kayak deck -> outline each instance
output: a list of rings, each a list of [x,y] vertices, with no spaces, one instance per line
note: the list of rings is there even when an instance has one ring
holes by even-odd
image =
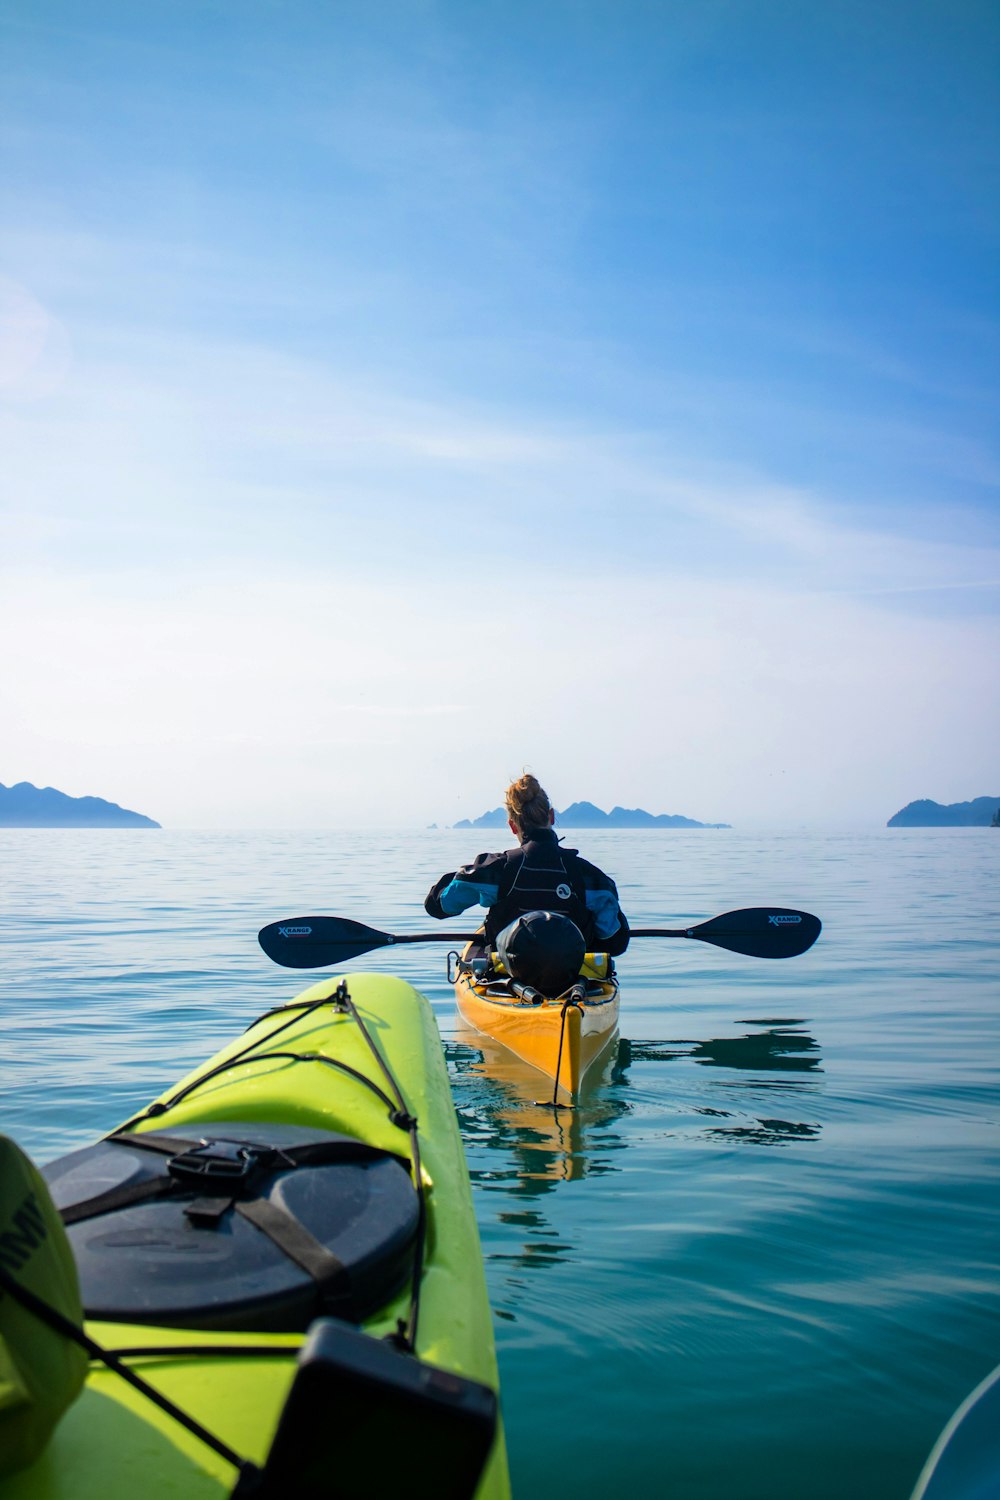
[[[402,980],[377,974],[354,974],[315,984],[295,1001],[257,1020],[245,1034],[186,1077],[123,1128],[126,1132],[174,1131],[203,1122],[270,1122],[344,1133],[405,1159],[422,1190],[425,1222],[416,1273],[419,1320],[410,1283],[363,1321],[363,1331],[377,1340],[410,1326],[418,1360],[498,1389],[491,1320],[470,1187],[436,1024],[426,999]],[[144,1500],[218,1500],[233,1493],[233,1465],[114,1372],[95,1362],[80,1396],[64,1415],[37,1462],[0,1480],[0,1500],[88,1500],[141,1495]],[[87,1321],[87,1333],[106,1349],[123,1353],[125,1364],[242,1457],[261,1465],[270,1449],[306,1334],[230,1332],[135,1323]],[[499,1429],[475,1500],[510,1500],[505,1448]],[[357,1021],[337,1005],[337,986],[344,985],[406,1102],[402,1113]],[[333,1411],[322,1432],[333,1468],[351,1445],[351,1425]],[[393,1444],[388,1429],[370,1449],[372,1474],[380,1468],[379,1444]]]

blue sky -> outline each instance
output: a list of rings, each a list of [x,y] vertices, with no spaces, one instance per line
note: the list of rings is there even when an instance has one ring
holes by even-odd
[[[507,778],[529,763],[561,804],[582,796],[752,826],[880,822],[913,796],[953,800],[1000,791],[998,349],[1000,18],[989,4],[578,3],[55,3],[11,1],[0,18],[0,432],[4,448],[0,706],[7,724],[0,781],[31,780],[128,802],[177,827],[446,822],[496,802]]]

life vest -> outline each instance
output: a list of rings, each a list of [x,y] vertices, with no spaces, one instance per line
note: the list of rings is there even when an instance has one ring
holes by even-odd
[[[586,889],[575,869],[576,850],[563,849],[553,839],[526,840],[519,849],[509,854],[498,900],[490,910],[484,925],[487,938],[492,946],[498,933],[518,917],[537,910],[557,912],[570,918],[582,932],[589,945],[593,946],[593,923],[586,904]]]

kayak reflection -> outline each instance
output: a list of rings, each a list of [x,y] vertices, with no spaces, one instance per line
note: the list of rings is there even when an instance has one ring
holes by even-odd
[[[803,1105],[815,1094],[823,1071],[819,1044],[798,1018],[751,1019],[741,1024],[755,1028],[737,1036],[705,1039],[619,1039],[590,1077],[575,1109],[548,1108],[543,1076],[504,1047],[459,1020],[455,1041],[446,1049],[472,1178],[478,1186],[524,1197],[543,1195],[557,1184],[619,1170],[616,1154],[627,1145],[625,1133],[611,1128],[641,1104],[643,1110],[667,1102],[679,1108],[699,1134],[749,1145],[786,1145],[818,1138],[822,1127],[812,1118],[802,1119]],[[724,1070],[716,1082],[699,1084],[690,1077],[682,1090],[674,1077],[661,1085],[648,1065],[669,1063]],[[677,1135],[689,1133],[678,1121]]]
[[[625,1144],[610,1127],[631,1106],[607,1087],[618,1075],[618,1042],[609,1047],[604,1060],[590,1071],[575,1107],[552,1107],[547,1101],[548,1085],[544,1076],[505,1047],[458,1020],[454,1041],[446,1046],[447,1060],[456,1084],[456,1106],[469,1158],[470,1175],[475,1183],[526,1197],[544,1195],[560,1183],[619,1170],[612,1155]],[[478,1147],[486,1152],[480,1160]]]
[[[548,1106],[545,1077],[498,1043],[458,1020],[455,1037],[444,1045],[471,1180],[477,1193],[499,1194],[493,1210],[479,1213],[485,1260],[505,1263],[504,1286],[516,1307],[526,1285],[519,1273],[577,1260],[582,1250],[576,1234],[564,1227],[573,1221],[573,1209],[565,1199],[546,1216],[544,1199],[565,1184],[603,1177],[625,1169],[624,1148],[638,1145],[641,1156],[655,1137],[657,1153],[705,1136],[732,1144],[782,1146],[818,1137],[821,1125],[801,1117],[808,1100],[817,1095],[822,1068],[819,1046],[799,1020],[777,1019],[744,1022],[751,1029],[741,1036],[706,1039],[618,1040],[588,1079],[575,1108]],[[493,1303],[499,1318],[516,1318],[514,1309]]]

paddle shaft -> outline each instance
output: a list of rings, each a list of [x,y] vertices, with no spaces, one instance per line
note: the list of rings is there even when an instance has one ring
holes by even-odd
[[[383,946],[398,945],[404,943],[442,942],[468,942],[483,934],[480,933],[462,933],[451,931],[440,931],[432,933],[412,934],[381,934]]]
[[[658,928],[630,929],[630,937],[656,937],[693,938],[698,939],[700,935],[695,927],[683,929],[662,929]]]
[[[383,942],[385,946],[406,943],[443,941],[454,942],[467,942],[482,936],[482,932],[470,933],[445,931],[432,933],[412,934],[383,934]],[[635,928],[630,929],[630,937],[661,937],[691,939],[697,939],[701,937],[695,926],[687,929]]]

